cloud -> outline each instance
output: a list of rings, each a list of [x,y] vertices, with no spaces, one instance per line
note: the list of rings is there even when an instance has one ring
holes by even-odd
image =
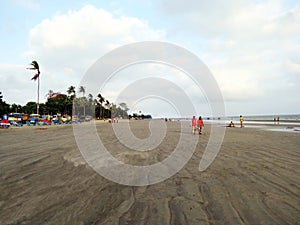
[[[87,5],[78,10],[71,10],[64,14],[56,14],[51,17],[40,22],[29,31],[29,50],[22,54],[24,58],[28,59],[28,63],[35,59],[40,64],[41,74],[41,97],[51,89],[65,93],[67,89],[70,85],[77,85],[87,69],[99,58],[109,51],[115,48],[132,42],[150,40],[160,40],[164,38],[165,34],[164,30],[156,30],[150,28],[147,22],[134,17],[115,15],[107,11],[95,7],[91,5]],[[23,102],[18,98],[15,100],[24,104],[28,99],[23,98]]]
[[[110,50],[114,47],[133,42],[147,39],[151,40],[152,39],[156,40],[161,38],[165,35],[163,31],[150,29],[147,23],[137,18],[124,16],[118,17],[115,16],[109,12],[102,9],[99,9],[91,5],[87,5],[77,11],[68,11],[68,13],[60,15],[58,14],[49,19],[44,20],[39,24],[30,30],[30,44],[33,49],[38,49],[42,48],[46,51],[50,49],[54,50],[65,49],[74,49],[78,51],[85,50],[95,46],[97,50],[105,51]]]
[[[282,0],[270,1],[223,1],[219,0],[211,1],[199,1],[163,0],[161,6],[162,16],[168,21],[175,21],[169,31],[177,40],[182,40],[187,47],[195,51],[211,70],[220,86],[226,102],[230,105],[233,100],[240,103],[250,101],[258,102],[262,99],[269,100],[271,109],[275,98],[280,101],[287,97],[296,101],[295,92],[300,92],[295,89],[295,84],[299,84],[300,78],[299,68],[300,60],[296,55],[300,48],[299,30],[300,18],[300,7],[299,3],[289,4]],[[286,90],[283,95],[279,94],[282,90]],[[297,110],[293,105],[290,110]]]
[[[12,2],[17,6],[22,8],[29,9],[35,11],[40,9],[40,6],[39,1],[35,0],[13,0]]]
[[[159,102],[163,105],[166,105],[168,101],[161,100],[166,99],[173,103],[177,107],[181,107],[186,108],[187,112],[185,112],[184,116],[188,116],[193,113],[193,109],[188,107],[184,107],[187,100],[191,102],[195,108],[196,111],[210,115],[211,111],[209,103],[203,86],[196,84],[192,77],[175,67],[159,62],[146,62],[142,63],[137,63],[124,68],[113,75],[107,82],[103,84],[102,89],[98,91],[117,105],[121,102],[126,102],[130,109],[134,111],[133,107],[136,101],[142,97],[142,101],[138,104],[143,106],[143,110],[151,108],[153,115],[161,114],[162,117],[172,114],[173,110],[170,109],[170,112],[166,111],[157,102]],[[148,106],[145,104],[150,104],[150,99],[156,102],[154,107]],[[149,98],[143,98],[147,95]]]
[[[240,1],[236,0],[226,1],[217,0],[211,1],[195,1],[189,0],[185,1],[179,0],[163,0],[161,6],[163,13],[168,18],[176,21],[174,29],[180,28],[181,31],[208,37],[214,37],[218,35],[234,37],[242,37],[246,38],[261,37],[265,36],[269,37],[275,34],[289,37],[294,34],[299,32],[298,24],[300,17],[299,13],[300,7],[297,5],[289,8],[285,8],[284,1],[279,0],[271,1]]]
[[[15,103],[24,105],[24,97],[26,96],[27,101],[37,101],[37,86],[34,82],[30,80],[34,72],[26,70],[26,65],[10,64],[0,64],[0,70],[1,90],[3,93],[3,100],[9,104]]]
[[[218,83],[225,99],[227,107],[232,114],[243,112],[253,113],[260,110],[265,112],[273,110],[279,112],[282,107],[277,102],[285,102],[284,106],[289,112],[300,113],[295,102],[299,102],[300,66],[299,54],[300,50],[300,6],[298,2],[277,0],[257,1],[239,0],[223,1],[162,0],[158,6],[153,4],[152,8],[159,7],[160,13],[155,12],[156,18],[152,20],[152,12],[147,12],[149,22],[138,18],[124,15],[125,9],[120,6],[118,11],[110,12],[90,5],[86,5],[78,10],[70,10],[65,13],[57,13],[32,27],[28,33],[29,43],[29,49],[22,54],[28,64],[33,60],[38,60],[41,70],[41,99],[51,89],[64,93],[70,85],[77,85],[89,67],[100,57],[111,50],[122,45],[138,41],[157,40],[164,40],[175,43],[186,48],[197,55],[210,68]],[[1,64],[0,69],[1,82],[5,79],[6,85],[1,88],[7,102],[24,104],[28,101],[36,100],[36,84],[30,80],[32,71],[24,69],[29,65]],[[153,68],[131,68],[135,73],[144,72],[147,76],[156,71],[162,77],[170,80],[184,89],[189,97],[201,104],[205,102],[202,98],[203,94],[199,92],[199,88],[190,83],[185,75],[169,69],[162,69],[152,65]],[[128,72],[123,81],[120,77],[114,84],[126,84],[126,82],[135,81],[135,77],[131,78]],[[104,97],[117,96],[112,88]],[[165,27],[164,30],[154,29],[149,24],[159,27]],[[157,21],[163,22],[157,25]]]

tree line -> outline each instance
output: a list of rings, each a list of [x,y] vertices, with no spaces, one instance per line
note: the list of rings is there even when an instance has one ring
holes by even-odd
[[[37,102],[28,102],[23,106],[16,104],[9,104],[3,101],[3,96],[1,91],[0,94],[0,116],[13,112],[17,113],[32,114],[37,113],[35,114],[54,115],[58,114],[65,115],[71,115],[84,116],[89,115],[93,117],[101,119],[105,118],[118,117],[128,118],[127,110],[129,110],[126,103],[120,103],[117,107],[117,105],[104,98],[100,93],[94,98],[92,94],[85,96],[86,90],[84,86],[79,86],[78,93],[82,93],[82,97],[77,94],[75,86],[70,86],[67,90],[67,94],[62,94],[59,92],[55,92],[51,89],[46,95],[47,100],[44,104],[39,102],[40,96],[40,77],[41,71],[38,63],[35,60],[30,63],[30,67],[26,68],[27,69],[36,71],[31,80],[37,81]]]
[[[121,103],[117,105],[104,98],[100,93],[95,97],[91,94],[86,94],[86,90],[84,86],[80,86],[77,92],[75,86],[70,86],[67,90],[67,94],[63,94],[59,92],[54,92],[53,90],[49,90],[45,97],[47,98],[46,103],[27,102],[24,106],[17,104],[9,104],[3,101],[3,97],[0,91],[0,115],[7,114],[13,112],[23,113],[28,114],[32,114],[37,112],[37,104],[39,104],[39,113],[46,115],[54,115],[58,114],[65,115],[71,115],[84,116],[89,115],[96,118],[101,119],[115,117],[119,117],[128,118],[128,113],[129,108],[127,107],[126,103]]]

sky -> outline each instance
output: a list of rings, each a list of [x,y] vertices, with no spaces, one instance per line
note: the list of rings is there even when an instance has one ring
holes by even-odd
[[[171,43],[185,49],[198,57],[207,67],[214,78],[223,97],[226,115],[259,115],[300,114],[300,2],[289,0],[256,1],[240,0],[223,1],[219,0],[208,1],[180,0],[145,0],[91,1],[87,0],[69,1],[1,0],[0,17],[1,52],[0,57],[0,90],[6,103],[25,105],[28,101],[37,101],[37,82],[30,80],[35,71],[25,70],[34,59],[39,63],[41,71],[40,102],[45,102],[49,90],[65,93],[71,84],[77,88],[91,66],[99,59],[115,49],[126,45],[144,41],[155,41]],[[207,95],[205,84],[196,85],[189,75],[177,68],[157,63],[142,63],[121,70],[98,91],[107,99],[117,104],[124,100],[132,112],[140,111],[160,117],[193,116],[187,113],[183,115],[179,114],[181,104],[172,101],[168,96],[187,96],[198,115],[211,116],[211,104]],[[170,94],[163,97],[159,95],[144,96],[147,90],[167,90]],[[130,100],[129,87],[134,88],[135,97]],[[87,85],[86,95],[90,91]],[[94,97],[98,93],[92,93]]]

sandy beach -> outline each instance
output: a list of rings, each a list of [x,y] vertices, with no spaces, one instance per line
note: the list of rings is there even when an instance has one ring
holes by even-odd
[[[200,160],[210,136],[210,126],[206,125],[202,134],[199,138],[195,153],[185,167],[176,174],[163,182],[143,187],[134,187],[117,184],[102,177],[89,166],[82,157],[75,141],[72,125],[47,126],[0,129],[0,224],[66,224],[145,225],[240,224],[300,224],[300,132],[272,131],[256,127],[234,128],[226,128],[226,132],[220,152],[209,168],[201,173],[198,169]],[[168,156],[177,144],[180,133],[180,122],[167,122],[167,133],[163,142],[152,152],[137,153],[129,150],[120,143],[114,134],[111,123],[97,123],[97,129],[109,151],[118,159],[134,165],[148,165],[162,160]],[[134,134],[141,139],[149,136],[148,121],[133,121],[130,126]],[[195,138],[191,133],[190,138]]]

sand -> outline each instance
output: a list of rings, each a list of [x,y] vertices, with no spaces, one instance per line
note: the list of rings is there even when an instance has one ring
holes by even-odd
[[[30,127],[0,129],[0,224],[122,224],[135,225],[170,224],[175,225],[196,224],[300,224],[300,132],[290,132],[270,131],[257,128],[227,128],[223,144],[217,157],[206,171],[199,173],[198,166],[209,137],[209,125],[205,126],[203,133],[200,137],[194,155],[182,170],[164,182],[142,187],[134,187],[117,184],[100,176],[83,160],[74,138],[72,125],[59,125],[60,126]],[[179,122],[167,122],[167,136],[160,146],[152,152],[137,153],[125,147],[117,141],[110,123],[97,123],[98,132],[105,139],[104,143],[115,157],[134,165],[147,165],[166,158],[177,144],[180,131]],[[148,121],[133,121],[131,127],[136,136],[143,138],[148,136]],[[196,138],[191,134],[191,138]]]

